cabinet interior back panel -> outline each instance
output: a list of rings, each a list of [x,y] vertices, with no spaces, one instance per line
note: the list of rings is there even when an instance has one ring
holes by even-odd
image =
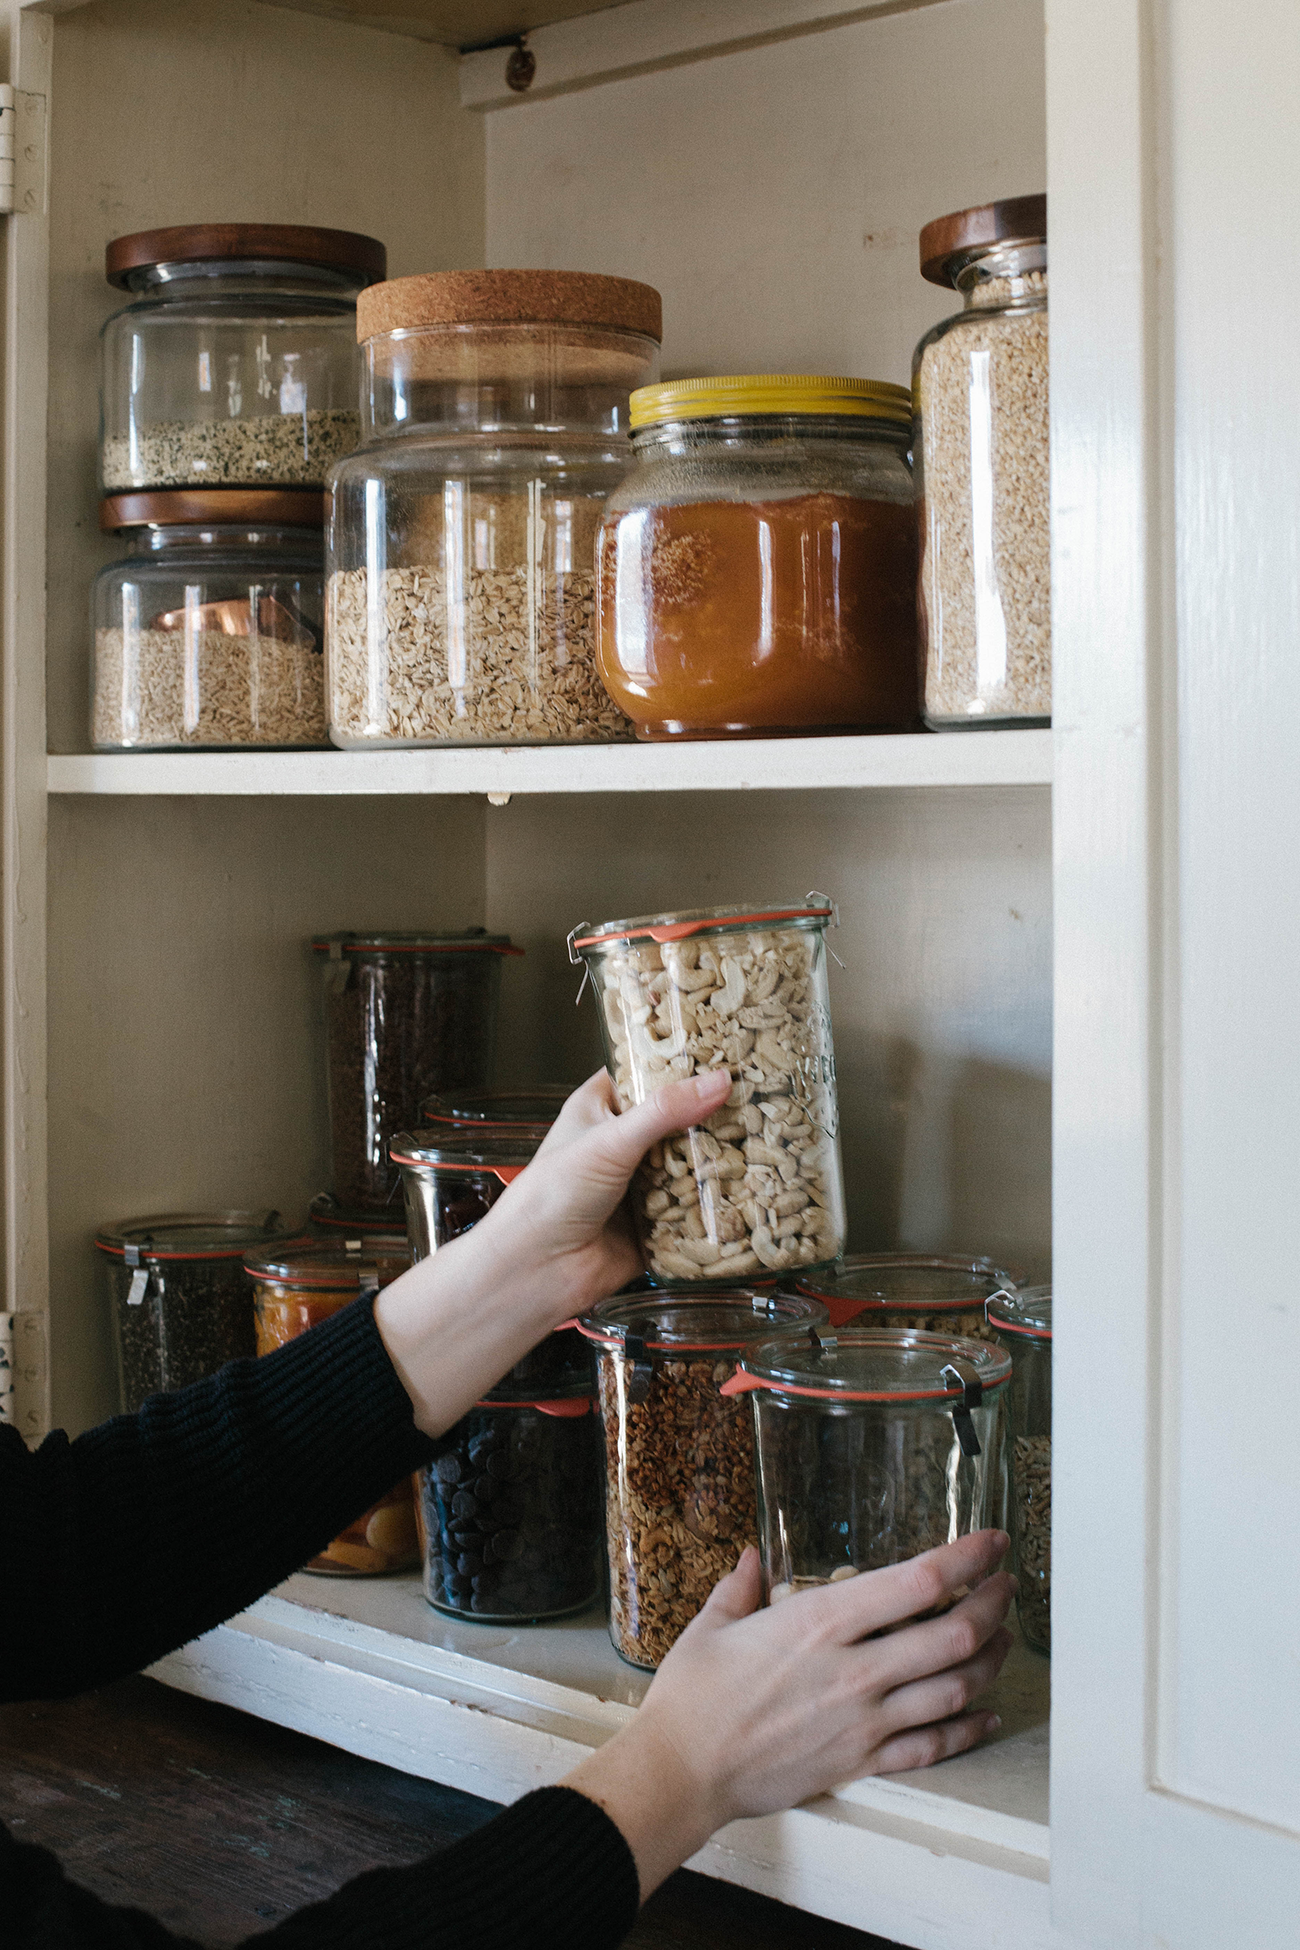
[[[580,1079],[601,1062],[597,1014],[590,990],[574,1008],[581,975],[567,961],[565,935],[575,924],[677,908],[798,899],[815,887],[839,901],[842,925],[832,936],[831,995],[853,1248],[961,1248],[998,1254],[1033,1273],[1046,1274],[1050,1250],[1051,875],[1050,794],[1044,787],[980,791],[651,795],[514,801],[486,819],[487,918],[528,948],[504,973],[500,1076],[531,1081]]]
[[[958,207],[1043,188],[1046,177],[1042,0],[968,0],[860,22],[493,112],[487,118],[487,263],[600,271],[644,279],[664,294],[666,376],[776,371],[844,373],[908,383],[913,344],[958,301],[919,278],[916,235],[924,221]]]

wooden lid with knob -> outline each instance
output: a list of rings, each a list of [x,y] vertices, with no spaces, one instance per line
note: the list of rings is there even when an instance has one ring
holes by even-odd
[[[239,223],[183,225],[134,233],[111,240],[105,248],[106,280],[121,288],[129,288],[134,273],[160,264],[229,261],[281,262],[330,269],[351,277],[361,286],[383,281],[387,271],[387,249],[380,241],[362,234],[311,226]]]
[[[462,324],[529,325],[556,324],[631,331],[660,342],[662,335],[662,300],[657,290],[638,281],[600,274],[529,270],[486,270],[418,274],[374,285],[359,295],[356,332],[359,341],[401,330]]]
[[[970,253],[1002,243],[1043,240],[1047,234],[1047,194],[1035,193],[960,210],[931,221],[919,233],[921,276],[939,285],[951,287],[953,273]]]

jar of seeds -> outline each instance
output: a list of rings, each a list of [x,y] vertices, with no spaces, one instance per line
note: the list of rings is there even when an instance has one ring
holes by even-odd
[[[386,274],[385,246],[370,237],[307,226],[194,224],[121,236],[106,246],[107,281],[132,294],[129,305],[109,318],[102,331],[102,483],[108,495],[132,489],[238,487],[323,487],[332,463],[355,448],[360,436],[355,320],[357,293]]]
[[[994,1296],[988,1302],[988,1321],[1013,1363],[1010,1403],[1009,1442],[1011,1486],[1011,1530],[1019,1588],[1016,1607],[1023,1635],[1035,1648],[1050,1654],[1052,1421],[1052,1293],[1050,1287],[1040,1286]]]
[[[852,1322],[860,1327],[908,1328],[978,1339],[996,1339],[984,1313],[989,1297],[1020,1284],[1017,1277],[985,1257],[964,1254],[936,1255],[903,1252],[847,1255],[823,1271],[799,1278],[795,1288],[822,1301],[835,1328]]]
[[[757,1522],[769,1600],[896,1563],[993,1524],[1000,1471],[1010,1359],[997,1345],[928,1333],[852,1327],[831,1335],[791,1335],[743,1350],[738,1371],[722,1391],[733,1400],[751,1394],[757,1459]]]
[[[110,497],[101,504],[101,526],[128,536],[130,553],[101,571],[93,585],[92,744],[97,751],[328,746],[324,713],[322,496],[298,490],[154,491]]]
[[[921,272],[927,280],[961,292],[965,308],[922,338],[913,361],[914,457],[920,512],[919,604],[925,719],[935,729],[1047,724],[1051,714],[1051,664],[1046,196],[1033,195],[963,210],[929,223],[920,234]]]
[[[362,293],[356,322],[364,356],[364,447],[334,472],[328,544],[327,662],[331,737],[342,747],[608,741],[633,735],[599,678],[595,658],[594,540],[606,497],[627,469],[628,395],[656,376],[662,311],[657,291],[629,280],[565,272],[487,271],[432,274],[395,280]]]
[[[569,935],[571,959],[586,961],[598,1000],[608,1067],[623,1107],[644,1101],[663,1083],[725,1067],[734,1081],[729,1098],[704,1124],[653,1146],[632,1184],[632,1207],[650,1276],[664,1286],[712,1278],[731,1283],[828,1264],[842,1251],[846,1229],[824,935],[837,913],[826,895],[811,894],[784,907],[735,907],[662,914],[577,927]]]
[[[653,1670],[757,1533],[752,1425],[746,1406],[721,1392],[746,1346],[782,1330],[825,1325],[825,1309],[811,1299],[712,1286],[667,1294],[618,1294],[596,1305],[578,1324],[596,1350],[597,1388],[605,1455],[606,1540],[610,1583],[610,1635],[615,1648],[631,1664]]]
[[[113,1330],[122,1413],[134,1413],[149,1395],[183,1388],[216,1372],[229,1361],[252,1356],[256,1351],[251,1280],[244,1270],[245,1253],[264,1250],[294,1235],[280,1225],[280,1214],[228,1211],[204,1214],[167,1214],[130,1220],[101,1229],[94,1238]]]

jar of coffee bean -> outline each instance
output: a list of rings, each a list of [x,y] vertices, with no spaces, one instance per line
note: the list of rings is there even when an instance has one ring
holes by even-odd
[[[419,1508],[424,1541],[424,1590],[430,1605],[447,1614],[490,1622],[534,1622],[587,1608],[600,1594],[601,1494],[599,1440],[589,1392],[534,1400],[484,1399],[439,1439],[433,1459],[420,1474]]]

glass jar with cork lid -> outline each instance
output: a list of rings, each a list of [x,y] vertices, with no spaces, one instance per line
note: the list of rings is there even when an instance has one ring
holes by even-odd
[[[594,651],[594,541],[605,499],[625,472],[629,393],[656,377],[661,323],[659,293],[633,280],[563,272],[486,271],[431,274],[394,280],[362,293],[356,321],[363,352],[363,447],[334,471],[327,543],[327,673],[331,737],[343,748],[602,741],[631,736],[631,728],[599,680]]]

